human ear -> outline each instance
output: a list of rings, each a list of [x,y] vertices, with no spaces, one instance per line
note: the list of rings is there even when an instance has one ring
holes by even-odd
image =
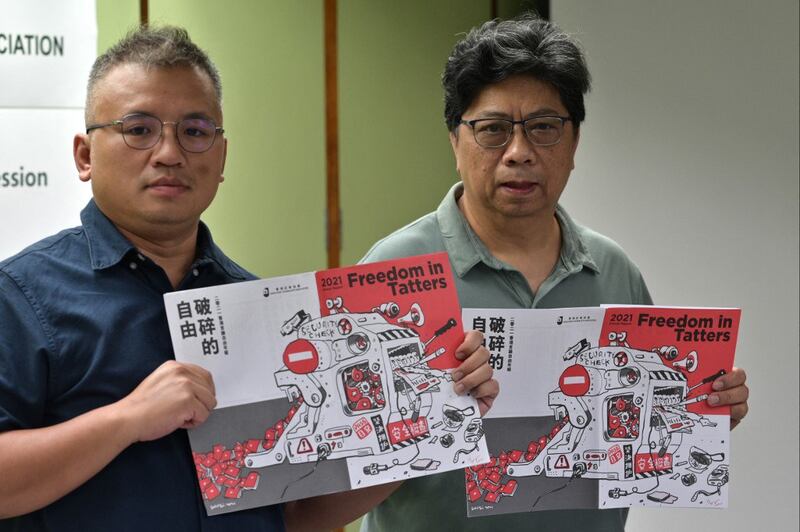
[[[455,158],[456,168],[457,173],[460,177],[461,174],[459,166],[458,147],[458,142],[459,140],[456,131],[451,131],[449,134],[449,138],[452,150]]]
[[[75,164],[79,175],[79,179],[84,182],[88,182],[91,178],[91,149],[88,134],[76,134],[73,140],[73,155]]]
[[[223,174],[227,157],[227,153],[228,143],[226,138],[223,138],[223,150],[221,166],[220,171],[220,176],[219,183],[223,182],[225,178]]]
[[[571,169],[574,170],[575,166],[575,156],[579,142],[580,138],[580,128],[576,128],[574,135],[574,139],[572,148],[571,159]]]

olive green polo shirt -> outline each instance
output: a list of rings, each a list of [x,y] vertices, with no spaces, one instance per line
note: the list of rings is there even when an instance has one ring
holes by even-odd
[[[492,255],[470,227],[457,206],[457,199],[464,190],[460,182],[451,188],[436,211],[422,217],[376,243],[361,261],[370,262],[444,251],[448,252],[461,305],[465,308],[558,308],[592,306],[604,304],[653,304],[650,295],[638,269],[614,241],[574,222],[562,207],[557,207],[556,216],[562,232],[562,247],[559,259],[554,269],[535,294],[521,273]],[[532,512],[467,519],[463,471],[456,471],[408,480],[391,496],[367,515],[362,522],[362,532],[402,531],[406,532],[457,531],[515,532],[616,532],[623,531],[628,510],[581,510]]]

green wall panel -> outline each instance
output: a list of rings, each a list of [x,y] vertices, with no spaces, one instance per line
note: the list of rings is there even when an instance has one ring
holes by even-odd
[[[209,53],[219,69],[223,80],[224,124],[229,144],[224,182],[214,203],[204,217],[222,248],[242,265],[261,276],[273,276],[325,267],[324,224],[325,180],[324,133],[323,9],[321,0],[290,2],[187,0],[150,0],[150,22],[182,25],[187,28],[195,41]]]
[[[102,52],[112,45],[128,31],[138,25],[139,21],[139,0],[96,0],[96,10],[98,30],[98,53]]]
[[[486,0],[389,1],[359,0],[339,0],[339,66],[341,198],[343,235],[342,264],[356,262],[378,239],[435,208],[448,188],[458,179],[443,117],[443,99],[440,78],[447,57],[460,34],[490,17],[490,3]]]

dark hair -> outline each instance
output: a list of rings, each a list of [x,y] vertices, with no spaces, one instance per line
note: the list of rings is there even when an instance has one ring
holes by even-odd
[[[95,87],[115,66],[128,63],[151,67],[194,66],[207,73],[213,84],[217,98],[220,105],[222,94],[220,77],[218,71],[206,53],[193,43],[185,29],[173,26],[142,26],[128,32],[122,39],[98,57],[95,61],[90,72],[87,89],[86,112],[88,116],[92,107]]]
[[[581,48],[575,40],[555,25],[529,13],[507,21],[493,20],[471,30],[453,49],[447,61],[442,79],[445,96],[445,118],[448,129],[453,132],[458,126],[464,112],[484,87],[501,81],[513,75],[524,74],[552,84],[558,91],[561,99],[576,127],[585,119],[584,96],[590,88],[590,77]]]

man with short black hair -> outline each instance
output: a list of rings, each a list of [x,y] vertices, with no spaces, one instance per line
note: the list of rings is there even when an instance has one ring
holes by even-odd
[[[178,27],[138,28],[96,60],[88,85],[85,133],[74,136],[74,159],[81,180],[92,184],[93,198],[81,213],[82,225],[42,240],[0,264],[0,530],[43,531],[274,531],[297,530],[330,528],[346,523],[370,507],[383,488],[364,490],[353,504],[341,504],[347,495],[326,496],[210,517],[205,514],[187,436],[184,430],[202,424],[216,404],[213,378],[203,367],[174,361],[163,298],[165,292],[255,279],[221,252],[199,217],[212,201],[222,180],[228,144],[224,136],[219,75],[206,54]],[[468,391],[492,377],[478,334],[472,334],[459,348],[464,376],[456,383]]]
[[[582,52],[575,41],[553,24],[529,14],[513,20],[488,22],[470,31],[453,49],[444,71],[445,119],[461,182],[453,186],[435,212],[428,214],[378,242],[361,261],[368,262],[447,250],[463,308],[560,308],[612,304],[647,305],[653,303],[640,272],[615,242],[574,222],[558,202],[572,170],[585,112],[583,99],[591,82]],[[466,519],[463,473],[457,471],[407,481],[363,520],[362,531],[426,531],[431,529],[469,531],[623,531],[628,510],[543,511]],[[748,394],[743,370],[738,369],[716,380],[708,402],[712,405],[731,404],[732,427],[746,415]]]

